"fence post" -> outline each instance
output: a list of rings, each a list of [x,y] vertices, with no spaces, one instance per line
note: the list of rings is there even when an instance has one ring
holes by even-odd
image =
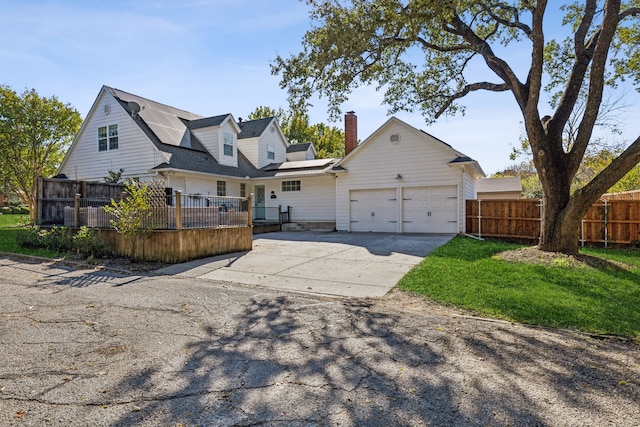
[[[584,230],[584,224],[585,220],[583,218],[581,221],[581,245],[583,248],[585,243]]]
[[[37,225],[42,223],[42,211],[43,195],[44,187],[43,178],[39,175],[36,182],[36,203],[34,207],[35,208],[35,212],[33,217]]]
[[[181,198],[181,191],[177,190],[176,189],[175,195],[176,194],[175,214],[175,218],[176,230],[181,231],[182,229],[182,219]]]
[[[247,206],[248,222],[248,226],[251,227],[253,226],[252,221],[252,205],[253,193],[250,193],[248,197],[247,198]]]
[[[539,232],[538,241],[539,245],[541,241],[542,228],[543,214],[543,199],[539,199]]]
[[[604,247],[607,248],[608,246],[608,206],[607,199],[605,199],[604,202],[604,216],[603,220],[604,224]]]
[[[478,200],[478,237],[481,238],[481,200]]]
[[[74,215],[74,226],[76,229],[80,228],[80,200],[81,194],[77,193],[75,194]]]

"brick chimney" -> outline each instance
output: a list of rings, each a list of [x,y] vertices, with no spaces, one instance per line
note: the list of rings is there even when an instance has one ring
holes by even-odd
[[[358,144],[357,133],[357,117],[353,111],[345,113],[345,156],[355,149]]]

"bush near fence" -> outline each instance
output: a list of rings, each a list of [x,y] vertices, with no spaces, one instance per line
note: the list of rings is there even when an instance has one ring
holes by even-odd
[[[466,200],[466,233],[474,236],[496,238],[533,243],[537,243],[540,236],[540,227],[542,208],[542,200],[534,199],[522,199],[518,200]],[[586,213],[580,227],[580,241],[582,245],[612,246],[631,246],[636,247],[640,246],[640,200],[602,200],[593,205]]]

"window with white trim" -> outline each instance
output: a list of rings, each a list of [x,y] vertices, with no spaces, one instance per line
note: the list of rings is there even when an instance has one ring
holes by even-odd
[[[274,145],[268,144],[267,147],[267,158],[271,160],[274,160],[275,158],[275,149]]]
[[[217,181],[217,195],[220,196],[226,196],[226,181]]]
[[[104,151],[118,149],[118,124],[112,124],[107,126],[98,127],[98,151]]]
[[[301,191],[301,184],[300,180],[294,180],[292,181],[283,181],[282,184],[282,190],[283,192],[294,191]]]
[[[233,156],[233,135],[229,133],[224,133],[224,143],[223,152],[225,156]]]

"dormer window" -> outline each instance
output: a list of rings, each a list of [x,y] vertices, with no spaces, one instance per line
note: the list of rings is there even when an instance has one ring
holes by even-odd
[[[275,149],[274,145],[268,144],[267,147],[267,158],[271,160],[275,160]]]
[[[229,133],[224,133],[224,143],[223,152],[225,156],[229,156],[233,157],[233,135]]]

